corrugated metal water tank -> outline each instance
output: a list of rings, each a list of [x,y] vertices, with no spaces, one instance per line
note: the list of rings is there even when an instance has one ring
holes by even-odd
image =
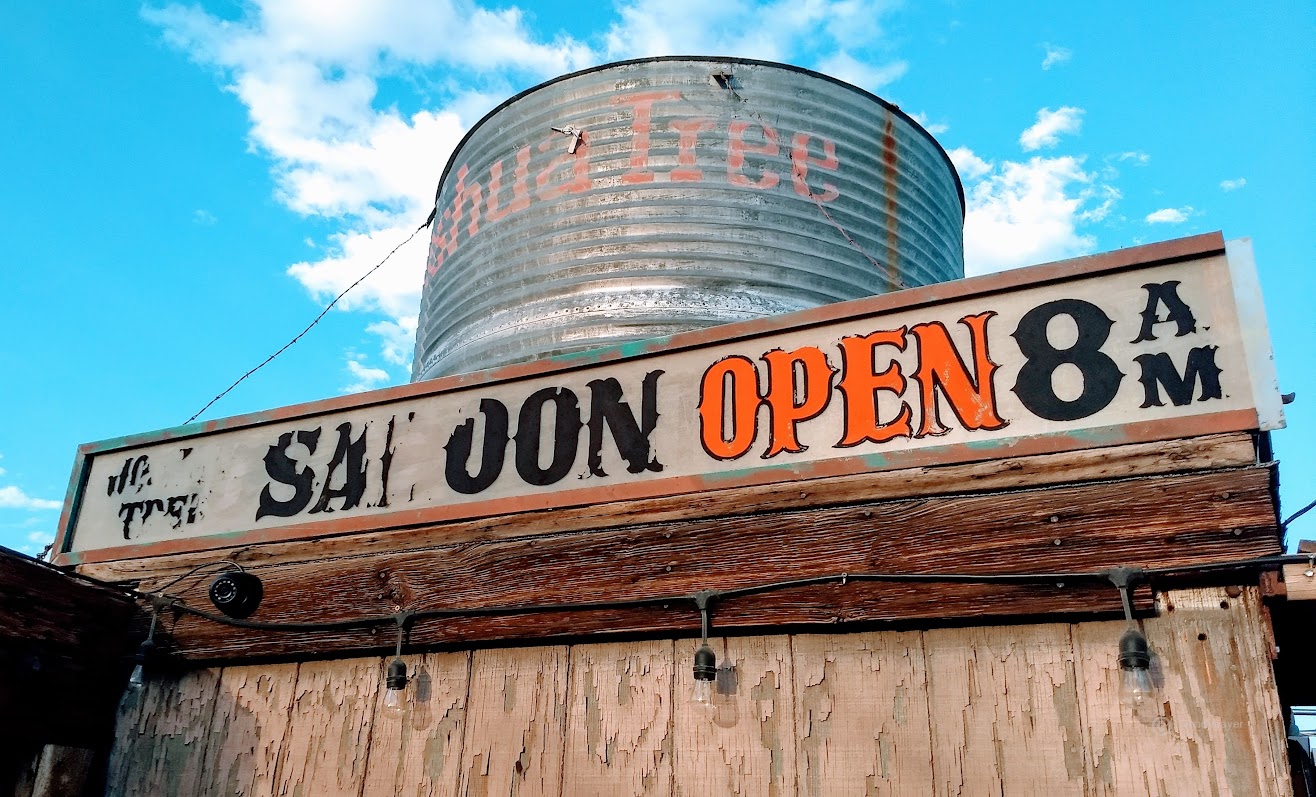
[[[746,60],[676,57],[618,63],[564,76],[511,98],[474,126],[452,155],[440,183],[420,315],[413,380],[473,371],[551,355],[767,316],[963,276],[963,191],[950,159],[932,137],[904,113],[870,93],[820,74],[785,65]]]

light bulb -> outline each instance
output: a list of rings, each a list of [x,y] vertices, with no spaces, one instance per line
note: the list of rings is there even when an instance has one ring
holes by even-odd
[[[1121,668],[1121,679],[1120,690],[1121,701],[1124,705],[1138,713],[1146,710],[1153,700],[1155,690],[1149,669],[1143,668]]]
[[[711,707],[713,702],[713,682],[705,680],[695,680],[692,694],[691,701],[695,706],[700,708]]]
[[[400,718],[405,714],[406,704],[404,689],[399,689],[387,688],[383,699],[382,710],[388,715],[396,718]]]
[[[155,648],[155,643],[150,635],[140,645],[134,658],[135,666],[131,673],[128,683],[128,690],[138,690],[143,686],[146,678],[145,673],[145,665],[151,657]]]
[[[1129,628],[1120,639],[1118,661],[1120,672],[1120,698],[1122,703],[1141,719],[1148,717],[1154,711],[1156,687],[1150,670],[1151,655],[1147,639],[1135,628]]]
[[[691,701],[697,708],[711,709],[713,705],[713,686],[716,675],[716,656],[705,640],[697,650],[694,656],[693,670],[694,684]]]
[[[386,678],[386,688],[382,705],[382,709],[387,715],[397,718],[403,717],[406,710],[406,698],[405,691],[408,680],[406,664],[399,658],[395,658],[388,666]]]

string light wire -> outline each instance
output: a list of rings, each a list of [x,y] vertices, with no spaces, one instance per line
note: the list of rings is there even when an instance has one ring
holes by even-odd
[[[299,333],[259,364],[246,372],[225,389],[210,400],[187,420],[184,425],[192,423],[208,409],[243,382],[272,361],[297,342],[322,320],[341,299],[391,259],[394,254],[413,239],[418,234],[429,226],[435,215],[431,212],[430,216],[405,239],[398,244],[364,274],[341,292]]]
[[[1060,589],[1071,583],[1108,583],[1124,592],[1127,586],[1172,576],[1201,576],[1219,573],[1269,569],[1288,564],[1307,563],[1307,554],[1285,554],[1196,565],[1143,568],[1121,567],[1091,571],[1016,573],[858,572],[784,580],[721,590],[704,590],[696,593],[609,600],[413,610],[332,621],[300,622],[275,622],[238,619],[209,612],[187,604],[180,597],[162,594],[159,590],[146,592],[124,587],[126,591],[151,603],[156,610],[169,609],[223,625],[259,631],[288,632],[340,631],[453,617],[486,617],[647,607],[686,602],[701,610],[715,599],[719,605],[730,599],[801,587],[827,585],[844,586],[852,582],[995,584],[1054,586]]]

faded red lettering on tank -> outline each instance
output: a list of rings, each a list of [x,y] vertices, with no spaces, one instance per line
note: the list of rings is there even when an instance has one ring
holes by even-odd
[[[728,128],[727,169],[728,181],[733,185],[761,189],[772,189],[780,183],[780,176],[775,172],[765,169],[757,180],[752,180],[743,173],[746,153],[777,157],[780,152],[777,132],[771,127],[765,124],[756,125],[761,130],[764,143],[760,145],[750,145],[745,142],[745,133],[750,129],[750,123],[742,121],[732,121]]]
[[[633,109],[630,166],[630,171],[621,176],[621,182],[625,184],[642,184],[652,182],[656,175],[648,169],[649,160],[650,136],[652,129],[652,107],[656,102],[680,99],[682,94],[673,90],[668,90],[615,96],[612,100],[613,105],[630,105]]]
[[[719,133],[725,136],[726,181],[733,186],[769,191],[783,185],[783,173],[773,166],[783,160],[782,135],[790,135],[791,185],[795,193],[816,203],[831,202],[840,196],[840,188],[823,178],[840,170],[835,141],[813,132],[781,133],[764,122],[733,120],[720,129],[718,120],[706,117],[662,118],[659,130],[677,136],[676,163],[661,178],[650,161],[656,104],[682,99],[679,91],[667,90],[616,95],[611,103],[631,108],[630,141],[627,168],[619,177],[621,185],[640,186],[666,180],[672,182],[693,182],[711,179],[699,163],[699,152],[723,151]],[[453,187],[446,204],[439,208],[433,223],[426,272],[432,278],[464,239],[473,238],[485,226],[530,208],[537,201],[551,201],[592,189],[595,183],[590,171],[591,151],[588,130],[574,143],[558,133],[546,132],[543,140],[518,147],[509,159],[508,154],[490,163],[484,184],[473,179],[468,164],[455,167]],[[889,172],[894,170],[895,151],[889,133],[883,142],[883,162]],[[759,156],[753,164],[747,164],[747,155]]]
[[[694,118],[696,119],[675,120],[670,123],[672,128],[679,133],[678,156],[678,167],[670,172],[669,179],[674,182],[683,182],[702,181],[704,172],[696,166],[697,161],[695,150],[699,133],[712,130],[715,125],[714,120],[706,118]]]
[[[540,143],[538,147],[539,152],[546,153],[556,148],[561,150],[536,177],[536,198],[542,200],[554,200],[566,194],[585,192],[593,185],[588,168],[588,142],[583,136],[573,153],[563,146],[563,139],[555,134],[546,140]],[[555,181],[555,175],[570,164],[570,179]]]
[[[809,167],[814,166],[831,171],[837,171],[839,164],[836,155],[835,143],[829,139],[805,132],[795,134],[792,140],[792,178],[796,194],[821,202],[829,202],[839,197],[839,190],[833,183],[821,182],[822,194],[814,193],[807,183]],[[810,155],[810,141],[816,137],[821,143],[823,154],[821,158]]]
[[[485,218],[490,222],[497,222],[510,213],[527,209],[531,203],[528,185],[529,162],[531,157],[531,150],[529,146],[520,148],[516,153],[514,177],[512,187],[512,200],[505,209],[500,207],[499,194],[501,190],[503,169],[503,161],[497,161],[490,166]]]

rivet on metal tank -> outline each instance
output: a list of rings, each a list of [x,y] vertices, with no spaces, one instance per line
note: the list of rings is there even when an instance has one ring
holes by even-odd
[[[899,109],[854,86],[797,67],[740,59],[673,57],[617,63],[557,78],[506,101],[475,125],[455,150],[439,185],[420,316],[413,380],[480,370],[536,358],[773,315],[963,276],[963,191],[950,159],[934,139]]]

